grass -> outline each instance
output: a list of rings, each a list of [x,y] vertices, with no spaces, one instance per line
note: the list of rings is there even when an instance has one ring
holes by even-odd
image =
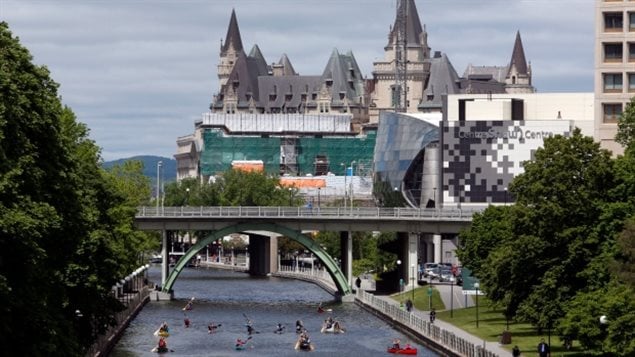
[[[490,343],[499,343],[501,334],[507,329],[507,323],[500,309],[492,308],[488,299],[484,297],[479,297],[479,307],[478,312],[479,328],[476,327],[476,307],[450,310],[446,310],[437,290],[433,288],[432,305],[437,311],[437,319],[442,320],[455,326]],[[537,346],[542,337],[548,342],[548,332],[543,330],[543,334],[538,334],[537,330],[528,323],[509,321],[509,330],[512,336],[512,343],[501,347],[510,351],[517,344],[524,356],[532,356],[537,355]],[[574,340],[572,349],[568,351],[563,347],[563,343],[557,335],[551,334],[551,357],[577,357],[597,355],[597,351],[591,352],[583,351]],[[417,310],[428,311],[428,286],[415,289],[415,296],[414,305]],[[392,296],[397,301],[404,302],[408,299],[412,299],[412,291]],[[471,296],[467,298],[475,298]]]
[[[432,288],[432,293],[431,300],[428,294],[428,286],[417,288],[414,291],[414,301],[412,297],[413,295],[412,290],[404,292],[399,294],[393,295],[393,299],[401,303],[405,303],[405,301],[409,299],[413,301],[415,309],[425,311],[429,311],[430,304],[437,311],[446,309],[444,305],[437,289]]]

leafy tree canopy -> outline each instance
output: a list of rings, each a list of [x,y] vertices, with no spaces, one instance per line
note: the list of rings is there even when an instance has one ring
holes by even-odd
[[[100,166],[99,148],[88,137],[88,129],[77,121],[71,110],[63,106],[57,94],[57,85],[50,77],[47,69],[33,64],[31,55],[11,33],[7,24],[2,22],[0,26],[0,304],[2,311],[0,322],[0,344],[10,347],[14,355],[61,355],[68,356],[83,355],[98,334],[111,324],[121,305],[110,293],[111,286],[139,265],[137,244],[141,239],[133,230],[134,207],[140,202],[130,198],[122,187],[123,183],[107,176]]]

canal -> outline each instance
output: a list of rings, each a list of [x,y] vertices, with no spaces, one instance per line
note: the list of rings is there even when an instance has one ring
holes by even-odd
[[[332,296],[313,284],[296,280],[270,277],[252,277],[244,273],[200,268],[188,268],[181,273],[174,286],[175,301],[149,302],[131,323],[110,355],[117,357],[140,356],[157,356],[151,350],[158,343],[153,333],[164,320],[170,327],[168,348],[175,351],[164,355],[185,356],[236,356],[249,354],[255,356],[295,356],[306,353],[294,350],[296,339],[295,326],[296,320],[302,320],[315,347],[310,356],[387,356],[386,348],[394,338],[399,338],[403,344],[409,343],[419,349],[418,356],[437,356],[383,321],[352,303],[336,303]],[[340,322],[347,332],[341,334],[320,334],[321,325],[329,315]],[[245,351],[235,351],[234,345],[237,338],[247,339],[246,323],[248,317],[257,333],[252,334]],[[149,269],[149,279],[156,282],[160,281],[160,272],[157,266]],[[221,324],[216,333],[210,334],[207,327],[210,323]],[[186,312],[182,310],[191,297],[195,298],[192,309]],[[286,327],[282,334],[273,333],[279,323]],[[332,312],[318,313],[317,308],[320,303]],[[183,321],[186,316],[191,321],[190,327],[186,328]]]

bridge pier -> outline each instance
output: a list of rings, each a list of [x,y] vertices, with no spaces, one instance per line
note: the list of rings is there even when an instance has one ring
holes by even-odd
[[[411,285],[411,288],[415,288],[418,280],[417,271],[418,273],[418,244],[419,236],[417,233],[407,232],[398,232],[398,258],[403,263],[397,268],[400,269],[399,275],[404,281],[405,286]]]
[[[161,273],[161,287],[166,283],[169,272],[169,268],[168,245],[168,235],[166,230],[162,228],[161,233],[162,244],[161,253],[162,258]]]
[[[352,264],[353,260],[352,255],[353,244],[352,239],[352,233],[349,231],[340,231],[340,244],[341,260],[341,264],[340,268],[342,272],[345,275],[348,286],[352,286],[353,281],[352,276]]]
[[[248,270],[250,275],[258,275],[263,276],[271,273],[277,271],[277,258],[278,246],[276,237],[260,235],[251,233],[248,235],[250,236],[248,249],[249,255],[249,263]]]

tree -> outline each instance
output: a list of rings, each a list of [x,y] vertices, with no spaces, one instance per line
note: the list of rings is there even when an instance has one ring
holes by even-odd
[[[113,316],[122,306],[109,292],[116,280],[128,274],[138,262],[138,253],[132,229],[135,207],[123,191],[102,170],[98,147],[88,137],[88,129],[77,121],[71,110],[63,106],[57,94],[57,85],[50,77],[46,68],[34,65],[30,54],[10,32],[7,23],[0,23],[0,304],[2,311],[0,322],[0,345],[10,347],[15,355],[84,355],[96,335],[113,323]]]
[[[618,119],[618,131],[616,135],[615,140],[627,148],[627,150],[635,148],[634,144],[635,142],[635,97],[633,97],[630,102],[626,105],[625,109],[622,113]]]
[[[545,139],[544,146],[536,151],[535,158],[524,165],[525,172],[514,179],[509,188],[516,198],[516,205],[504,209],[491,207],[480,216],[476,216],[471,227],[460,235],[461,244],[458,254],[464,265],[471,268],[492,300],[505,306],[506,315],[534,323],[538,328],[551,328],[565,313],[563,305],[581,291],[585,291],[591,286],[601,286],[605,284],[602,279],[608,276],[608,270],[595,262],[612,240],[610,229],[615,218],[608,203],[614,200],[611,189],[615,186],[615,177],[610,153],[599,148],[592,138],[584,137],[577,128],[570,137],[557,136]],[[586,273],[589,268],[598,273],[594,276]]]
[[[613,268],[617,276],[623,283],[628,285],[633,288],[635,288],[635,219],[631,218],[627,223],[624,230],[620,235],[617,241],[617,252],[613,264]]]

